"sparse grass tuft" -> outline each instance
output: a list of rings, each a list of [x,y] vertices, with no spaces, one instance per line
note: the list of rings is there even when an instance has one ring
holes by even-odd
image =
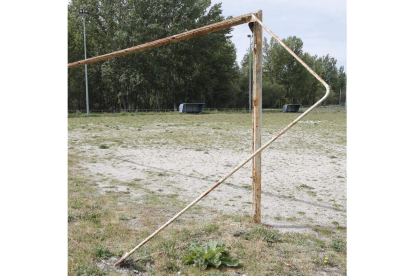
[[[305,184],[300,184],[302,185],[296,186],[296,189],[300,190],[301,189],[314,189],[314,187],[309,186]]]
[[[102,245],[98,245],[94,250],[94,256],[100,259],[105,259],[114,256],[114,255],[109,249]]]
[[[82,264],[75,268],[74,275],[79,276],[88,275],[90,275],[103,276],[108,274],[101,270],[100,270],[98,266],[94,264]]]
[[[218,233],[219,225],[216,223],[215,222],[208,224],[204,229],[205,233],[208,235],[212,234],[213,233]]]
[[[330,247],[336,251],[336,252],[345,253],[346,253],[347,248],[346,241],[345,241],[341,238],[336,238],[332,240]]]
[[[278,243],[276,242],[281,242],[281,236],[275,231],[262,227],[258,227],[256,228],[255,228],[253,232],[252,231],[253,236],[257,236],[261,238],[266,242],[269,244]]]
[[[330,235],[334,233],[334,231],[324,228],[320,228],[316,227],[314,228],[312,228],[312,230],[318,233],[320,233],[324,235]]]

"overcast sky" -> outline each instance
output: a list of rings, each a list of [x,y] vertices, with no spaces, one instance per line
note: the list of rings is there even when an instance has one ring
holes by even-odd
[[[274,33],[281,39],[291,36],[296,36],[302,39],[304,44],[303,50],[311,54],[320,56],[328,54],[337,59],[337,66],[344,66],[346,71],[346,0],[251,0],[211,0],[213,4],[221,2],[224,16],[231,16],[235,17],[246,13],[263,10],[263,23]],[[240,63],[249,46],[249,38],[246,36],[251,32],[246,24],[234,27],[232,40],[237,49],[237,61]],[[271,36],[263,29],[263,36],[269,39]]]

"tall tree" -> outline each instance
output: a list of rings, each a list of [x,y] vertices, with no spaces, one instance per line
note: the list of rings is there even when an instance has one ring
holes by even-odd
[[[88,71],[90,75],[90,91],[93,108],[122,108],[126,109],[137,108],[172,108],[183,101],[202,101],[213,106],[226,106],[234,104],[234,96],[239,90],[237,79],[239,75],[234,44],[226,38],[232,29],[226,29],[218,32],[169,45],[91,65]],[[211,5],[211,0],[162,0],[158,1],[136,0],[113,1],[109,0],[90,0],[86,1],[74,0],[68,4],[69,61],[82,60],[83,42],[81,20],[78,12],[80,8],[88,9],[90,13],[87,24],[88,56],[95,56],[137,45],[224,20],[220,4]],[[82,94],[79,88],[84,84],[77,70],[77,74],[70,72],[69,107],[78,108],[83,102],[75,96]]]
[[[284,90],[284,94],[280,100],[285,103],[299,103],[307,105],[314,104],[318,98],[322,96],[325,92],[324,88],[303,66],[272,38],[269,42],[264,38],[264,49],[263,82],[269,81],[270,83],[282,85]],[[338,60],[328,55],[320,57],[303,52],[303,43],[301,39],[294,36],[282,40],[290,48],[307,64],[330,85],[332,93],[325,103],[338,103],[336,96],[340,89],[346,91],[346,74],[342,66],[339,73],[336,64]]]

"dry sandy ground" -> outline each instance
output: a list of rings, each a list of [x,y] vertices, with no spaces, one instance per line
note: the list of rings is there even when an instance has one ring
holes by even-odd
[[[96,131],[102,124],[88,124],[89,132],[83,128],[74,128],[69,130],[69,149],[85,156],[87,161],[93,158],[94,162],[84,161],[83,165],[85,172],[100,188],[102,192],[110,190],[119,191],[129,191],[131,197],[141,198],[146,196],[145,190],[163,194],[178,194],[178,198],[186,203],[190,202],[230,171],[249,155],[251,144],[249,128],[238,126],[231,128],[231,133],[223,139],[211,142],[209,147],[201,148],[191,147],[191,137],[187,137],[186,143],[169,143],[167,138],[159,136],[158,140],[149,141],[143,137],[156,137],[173,126],[158,123],[137,132],[134,128],[121,126],[121,130],[117,132],[112,130]],[[281,231],[291,231],[306,232],[315,227],[334,228],[336,223],[346,227],[346,145],[315,135],[308,135],[304,145],[302,129],[317,124],[323,128],[325,121],[306,120],[298,124],[298,129],[287,133],[262,153],[262,222],[272,226]],[[250,212],[251,208],[251,162],[242,168],[198,204],[217,211],[206,217],[204,212],[203,219],[212,219],[217,213],[233,215],[243,215]],[[122,139],[122,144],[112,143],[108,149],[102,149],[96,144],[88,142],[93,135],[107,138]],[[211,121],[191,131],[195,135],[206,135],[215,123]],[[277,132],[272,128],[263,127],[262,144]],[[126,183],[135,181],[143,185],[146,189],[128,189]],[[186,126],[177,126],[173,131],[179,135],[179,129]]]

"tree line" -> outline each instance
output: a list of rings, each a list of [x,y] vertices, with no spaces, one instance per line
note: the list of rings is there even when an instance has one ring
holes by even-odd
[[[88,65],[89,106],[91,110],[130,109],[175,109],[181,102],[204,102],[209,107],[225,108],[248,107],[248,97],[249,85],[248,64],[249,52],[244,57],[240,67],[236,61],[236,48],[229,38],[232,28],[153,49]],[[88,57],[93,57],[159,39],[227,19],[222,14],[221,4],[211,5],[211,0],[125,0],[121,1],[105,0],[72,0],[68,5],[68,61],[72,62],[84,59],[84,47],[82,18],[79,9],[87,9],[89,13],[86,17],[86,29]],[[263,107],[279,107],[285,103],[311,104],[324,90],[311,76],[273,40],[264,40],[263,79]],[[327,103],[337,103],[336,93],[341,89],[344,96],[346,89],[346,75],[342,67],[337,70],[335,58],[328,56],[318,57],[302,52],[303,43],[299,38],[290,37],[283,41],[323,78],[328,82],[334,92]],[[68,69],[68,110],[86,110],[84,66]]]

